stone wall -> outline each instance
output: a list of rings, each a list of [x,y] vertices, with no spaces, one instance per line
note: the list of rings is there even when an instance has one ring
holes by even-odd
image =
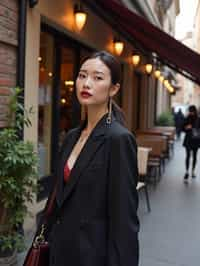
[[[10,88],[16,85],[17,52],[18,40],[18,0],[1,0],[0,3],[0,129],[6,125],[6,112],[8,101],[8,97],[10,92]]]

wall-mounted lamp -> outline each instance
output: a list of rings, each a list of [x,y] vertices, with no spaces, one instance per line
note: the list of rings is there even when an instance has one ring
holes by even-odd
[[[161,71],[157,69],[158,70],[155,70],[154,74],[157,79],[160,77],[161,73]]]
[[[153,69],[153,68],[152,64],[146,64],[145,67],[146,72],[149,76],[150,75]]]
[[[160,75],[159,80],[162,84],[164,80],[164,76]]]
[[[134,66],[137,66],[140,62],[140,55],[135,55],[137,54],[134,55],[133,53],[132,58],[132,62]]]
[[[171,85],[170,90],[170,92],[173,94],[175,91],[173,87]]]
[[[174,89],[169,83],[169,86],[167,88],[169,92],[173,94],[175,90]]]
[[[174,93],[175,90],[173,86],[169,84],[168,89],[170,93]]]
[[[164,85],[167,89],[169,85],[170,85],[168,80],[166,78],[163,82]]]
[[[114,39],[114,48],[115,52],[117,55],[121,55],[121,54],[123,51],[124,47],[124,43],[119,39]]]
[[[80,4],[75,4],[74,9],[75,22],[76,26],[77,27],[80,32],[84,26],[86,22],[87,16],[86,12],[84,12],[84,11],[81,4],[79,3]]]

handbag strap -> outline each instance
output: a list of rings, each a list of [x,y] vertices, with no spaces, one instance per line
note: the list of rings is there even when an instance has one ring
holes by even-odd
[[[57,182],[56,185],[55,185],[52,193],[51,193],[49,198],[47,202],[46,209],[45,207],[45,212],[44,216],[47,221],[48,218],[51,214],[53,210],[53,207],[56,196],[57,190]]]
[[[44,217],[46,221],[47,221],[51,214],[53,210],[54,204],[56,198],[57,188],[58,182],[58,178],[57,181],[54,187],[53,192],[51,192],[49,198],[48,198],[44,213]]]
[[[46,230],[46,226],[48,219],[50,216],[53,210],[53,208],[56,196],[58,180],[57,181],[52,192],[51,192],[46,204],[44,214],[44,219],[43,223],[38,227],[40,228],[37,232],[34,238],[32,245],[34,248],[38,248],[40,244],[45,242],[45,238],[44,234]]]

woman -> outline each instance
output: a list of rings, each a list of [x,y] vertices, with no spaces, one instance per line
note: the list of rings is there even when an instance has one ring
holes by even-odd
[[[188,111],[190,112],[189,113],[185,120],[184,125],[185,137],[183,143],[184,148],[185,146],[186,152],[186,160],[185,162],[186,172],[184,177],[184,181],[187,182],[188,180],[189,174],[189,170],[191,154],[192,154],[193,158],[192,165],[192,171],[191,175],[193,178],[197,175],[195,175],[195,171],[197,156],[198,147],[199,147],[198,143],[193,138],[193,133],[194,129],[198,129],[200,125],[197,111],[196,107],[194,105],[190,105]]]
[[[122,117],[117,108],[112,105],[112,98],[118,91],[120,87],[120,63],[109,53],[103,51],[94,54],[82,64],[76,82],[76,91],[79,102],[82,106],[87,108],[87,118],[81,126],[69,132],[63,145],[57,175],[59,180],[54,209],[51,216],[48,237],[50,244],[50,266],[115,266],[119,265],[128,266],[138,266],[138,233],[139,225],[137,215],[138,198],[136,188],[138,174],[137,165],[136,143],[133,136],[120,122]]]

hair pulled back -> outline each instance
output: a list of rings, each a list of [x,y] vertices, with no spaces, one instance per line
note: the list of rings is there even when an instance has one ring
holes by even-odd
[[[115,57],[111,54],[105,51],[100,51],[92,54],[91,56],[87,57],[85,61],[89,59],[93,59],[98,58],[109,68],[111,76],[111,81],[113,85],[120,84],[121,80],[121,66],[119,62],[116,57]],[[116,119],[124,126],[126,126],[125,116],[122,110],[115,101],[112,101],[113,103],[112,107],[113,113]]]

